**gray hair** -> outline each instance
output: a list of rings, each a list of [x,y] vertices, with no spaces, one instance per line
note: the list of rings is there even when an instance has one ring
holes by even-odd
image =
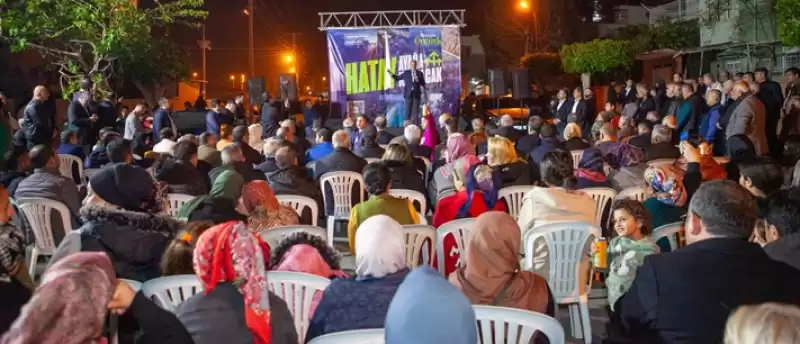
[[[671,138],[672,134],[671,129],[664,125],[659,124],[654,126],[651,135],[651,140],[652,144],[667,143],[671,142]]]
[[[263,154],[268,158],[274,158],[277,151],[282,145],[284,140],[277,138],[273,137],[266,140],[263,145]]]
[[[177,140],[177,143],[186,142],[191,142],[197,144],[198,144],[198,140],[196,136],[192,134],[186,134],[182,136]]]
[[[703,183],[694,194],[689,205],[689,212],[698,217],[710,236],[743,239],[749,239],[758,218],[752,195],[736,182],[728,180],[716,180]]]
[[[374,126],[379,129],[385,129],[386,127],[387,122],[385,117],[383,116],[377,116],[374,121]]]
[[[501,126],[512,126],[514,125],[514,121],[512,116],[507,114],[506,114],[501,117],[500,122]]]
[[[243,160],[243,155],[240,146],[233,144],[227,146],[222,150],[221,155],[222,160],[223,164],[227,164],[233,162],[239,162]]]
[[[412,124],[405,127],[404,132],[404,136],[406,140],[409,144],[412,144],[419,143],[421,138],[421,129],[417,126]]]
[[[343,130],[337,130],[333,135],[332,140],[333,146],[334,148],[338,148],[342,147],[345,148],[349,148],[350,144],[350,136],[347,131]]]
[[[474,129],[480,129],[484,128],[484,123],[482,119],[480,118],[474,118],[472,121],[472,125]]]

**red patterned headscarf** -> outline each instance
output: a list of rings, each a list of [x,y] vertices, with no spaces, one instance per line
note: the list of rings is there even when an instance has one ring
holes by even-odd
[[[230,221],[210,228],[199,237],[194,253],[194,268],[199,278],[204,283],[206,295],[220,282],[229,282],[234,284],[243,295],[246,309],[246,322],[253,335],[255,344],[266,344],[270,343],[271,330],[265,255],[262,249],[262,243],[260,238],[248,231],[242,222]]]
[[[300,224],[299,217],[296,211],[288,205],[281,205],[278,200],[274,192],[266,181],[260,180],[256,180],[248,183],[244,186],[242,195],[240,199],[241,212],[248,215],[248,229],[252,232],[257,234],[261,231],[276,227],[294,225]]]

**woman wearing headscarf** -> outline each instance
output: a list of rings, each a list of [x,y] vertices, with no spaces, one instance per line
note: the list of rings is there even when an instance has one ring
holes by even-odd
[[[266,181],[256,180],[248,183],[244,186],[241,197],[239,201],[239,205],[243,213],[248,216],[247,223],[248,229],[255,234],[273,228],[283,226],[298,225],[300,222],[298,214],[294,209],[287,205],[280,204],[274,192]]]
[[[635,146],[624,143],[618,143],[606,146],[606,150],[601,149],[604,153],[604,161],[608,164],[611,169],[607,176],[615,190],[620,191],[633,187],[638,187],[644,185],[644,181],[642,177],[644,171],[648,166],[644,161],[644,154],[642,150]]]
[[[589,148],[584,150],[579,163],[578,168],[575,172],[575,175],[577,179],[576,189],[580,189],[592,187],[611,187],[611,183],[605,174],[603,157],[601,151],[595,148]]]
[[[336,279],[326,288],[312,318],[305,338],[306,342],[316,337],[331,333],[359,329],[382,328],[391,301],[400,284],[409,272],[405,260],[405,236],[401,225],[386,215],[376,215],[363,222],[356,233],[356,276],[346,279]]]
[[[140,292],[136,293],[125,283],[117,280],[112,263],[104,252],[80,252],[69,256],[49,267],[42,277],[41,284],[10,329],[0,340],[1,344],[72,344],[105,343],[104,328],[107,312],[130,315],[138,322],[142,334],[137,338],[136,343],[192,343],[192,339],[187,331],[174,315],[156,305]]]
[[[654,229],[667,224],[681,221],[683,216],[687,213],[686,205],[689,198],[688,193],[683,184],[683,179],[680,173],[677,173],[673,167],[651,166],[645,172],[644,177],[648,187],[646,190],[648,197],[643,203],[648,212],[651,216],[652,226]],[[658,244],[662,252],[670,252],[669,244],[659,240]]]
[[[500,184],[499,175],[493,172],[489,166],[481,163],[475,155],[468,155],[455,161],[452,172],[456,193],[440,199],[434,213],[432,226],[438,227],[447,222],[462,218],[474,218],[487,211],[492,210],[506,211],[505,203],[497,199],[497,188]]]
[[[450,275],[449,280],[466,295],[473,304],[507,307],[527,310],[554,316],[555,306],[544,278],[532,272],[522,271],[517,253],[521,245],[521,234],[513,218],[506,213],[493,211],[480,215],[477,219],[467,243],[465,264],[460,265],[455,273]]]
[[[268,291],[266,259],[263,249],[263,243],[258,236],[251,233],[242,222],[230,221],[207,229],[197,240],[194,252],[194,271],[204,287],[203,293],[194,295],[176,308],[175,313],[191,334],[196,344],[228,343],[281,344],[293,344],[298,342],[293,320],[285,303]]]
[[[476,320],[475,313],[469,300],[456,288],[445,279],[436,271],[427,266],[423,266],[410,272],[397,290],[389,306],[385,321],[385,336],[386,344],[474,344],[479,342],[476,327]]]
[[[467,136],[460,133],[451,134],[447,139],[445,157],[446,164],[435,170],[432,180],[429,184],[428,188],[429,198],[432,204],[436,204],[438,199],[444,195],[453,191],[454,187],[452,175],[453,163],[460,158],[468,155],[475,156],[475,149],[470,142]]]
[[[224,170],[217,178],[214,182],[208,195],[198,196],[181,206],[178,213],[178,218],[186,218],[192,221],[199,221],[204,220],[211,221],[216,224],[234,220],[237,221],[246,221],[246,217],[238,212],[236,208],[243,191],[244,181],[241,175],[234,171],[230,170]]]
[[[166,215],[161,215],[167,188],[155,182],[145,170],[135,166],[120,163],[102,169],[92,176],[89,182],[88,195],[80,212],[84,225],[66,236],[55,252],[52,262],[56,262],[72,253],[83,251],[96,251],[109,253],[118,277],[143,282],[160,276],[159,266],[163,252],[181,228],[180,222]]]

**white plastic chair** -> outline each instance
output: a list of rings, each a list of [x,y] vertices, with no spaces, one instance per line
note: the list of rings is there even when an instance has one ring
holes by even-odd
[[[591,289],[593,267],[590,266],[589,271],[588,284],[582,293],[580,261],[588,254],[588,246],[594,238],[602,235],[599,227],[583,222],[562,222],[535,227],[524,233],[523,242],[525,257],[525,268],[529,270],[536,270],[534,264],[535,254],[539,253],[535,247],[536,239],[543,238],[547,249],[546,259],[549,266],[548,271],[543,275],[547,280],[557,304],[569,304],[570,321],[573,337],[585,339],[586,343],[591,343],[591,327],[588,303],[588,294]]]
[[[364,201],[364,194],[363,190],[365,185],[362,175],[354,172],[330,172],[322,175],[320,179],[320,187],[323,194],[326,210],[328,207],[328,200],[325,189],[325,185],[330,185],[333,195],[334,216],[327,216],[328,243],[333,244],[334,240],[334,226],[336,220],[349,220],[350,214],[353,206],[352,201],[352,194],[353,186],[358,182],[360,186],[357,191],[359,203]]]
[[[173,313],[177,306],[188,299],[192,296],[203,291],[204,287],[201,281],[194,275],[177,275],[157,278],[148,281],[142,284],[141,290],[144,295],[152,300],[161,307]]]
[[[318,216],[318,211],[319,211],[317,203],[314,199],[305,196],[295,195],[276,195],[279,203],[288,205],[292,207],[297,212],[299,217],[302,217],[304,212],[305,208],[309,208],[311,212],[312,221],[311,226],[317,226]]]
[[[476,317],[478,330],[483,344],[528,344],[535,333],[540,332],[548,338],[550,343],[565,343],[565,333],[561,324],[555,319],[549,316],[531,311],[513,308],[489,306],[485,305],[473,305]]]
[[[412,203],[417,202],[420,204],[419,213],[423,214],[427,214],[427,204],[424,195],[418,191],[405,189],[390,189],[389,194],[394,197],[412,200]]]
[[[68,179],[73,180],[73,174],[72,172],[74,163],[78,165],[78,169],[80,185],[78,186],[83,185],[84,180],[83,163],[79,158],[73,155],[69,154],[58,154],[59,160],[59,171],[61,175]]]
[[[664,237],[668,238],[671,250],[674,250],[678,248],[678,242],[677,233],[681,231],[683,227],[683,222],[675,222],[669,224],[663,225],[653,230],[651,237],[652,241],[655,242]]]
[[[641,186],[639,187],[633,187],[625,189],[620,192],[616,195],[615,200],[627,199],[631,199],[642,202],[646,199],[645,192],[646,194],[646,187]]]
[[[259,234],[263,241],[273,248],[285,237],[291,234],[299,232],[306,232],[320,237],[324,239],[326,238],[326,230],[320,227],[303,225],[296,225],[294,226],[285,226],[277,227],[261,231]]]
[[[315,167],[316,161],[313,161],[306,163],[305,168],[313,171]]]
[[[18,198],[16,201],[17,208],[25,217],[27,226],[29,226],[34,235],[35,241],[31,251],[29,269],[30,277],[35,277],[36,266],[39,255],[53,255],[57,247],[54,237],[51,217],[54,211],[60,216],[64,232],[63,239],[72,231],[72,224],[70,212],[66,205],[60,202],[43,198]]]
[[[449,256],[459,254],[460,259],[464,260],[464,255],[469,234],[474,226],[475,222],[475,218],[466,218],[450,221],[441,225],[437,230],[436,251],[437,249],[437,262],[440,273],[445,274],[445,254],[443,245],[445,236],[448,234],[453,234],[456,242],[456,247],[449,252],[445,253]]]
[[[137,292],[140,290],[141,290],[143,283],[142,283],[138,281],[126,279],[117,279],[127,284],[136,292]]]
[[[385,333],[384,329],[367,329],[365,330],[355,330],[333,333],[325,335],[313,339],[307,344],[385,344]]]
[[[647,162],[648,166],[657,166],[664,167],[673,165],[675,163],[676,159],[665,158],[663,159],[657,159]]]
[[[167,211],[168,215],[173,217],[177,217],[181,206],[195,198],[197,196],[193,196],[184,194],[173,193],[169,193],[167,196],[168,203],[168,207]]]
[[[436,246],[437,240],[437,230],[431,226],[423,225],[404,225],[403,230],[405,237],[405,250],[406,262],[409,267],[414,268],[421,265],[428,265],[433,266],[433,259],[432,261],[433,250]],[[421,253],[423,261],[418,261]],[[425,244],[427,240],[428,245]]]
[[[532,190],[533,186],[529,186],[511,186],[503,188],[498,191],[498,199],[504,199],[509,213],[516,221],[519,215],[519,211],[522,205],[522,201],[526,193]]]
[[[291,312],[298,335],[299,342],[302,344],[309,325],[312,300],[316,293],[324,291],[330,283],[328,279],[314,275],[301,273],[277,271],[269,271],[267,277],[269,290],[285,301]]]
[[[572,156],[573,160],[573,168],[578,170],[580,161],[581,161],[584,150],[571,150],[570,152]]]
[[[382,160],[379,158],[365,158],[365,159],[368,164],[371,163],[379,162]]]
[[[601,226],[603,217],[605,213],[606,208],[612,201],[616,197],[617,193],[614,189],[610,188],[600,187],[594,187],[590,188],[587,188],[579,190],[593,197],[592,198],[596,204],[596,218],[595,225],[599,227]]]

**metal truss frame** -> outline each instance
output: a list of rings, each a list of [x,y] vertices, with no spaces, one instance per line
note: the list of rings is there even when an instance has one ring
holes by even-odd
[[[331,29],[356,28],[360,29],[369,28],[393,28],[424,26],[457,26],[462,28],[466,26],[464,9],[458,10],[422,10],[388,11],[344,12],[323,12],[319,13],[320,22],[319,31],[325,31]]]

